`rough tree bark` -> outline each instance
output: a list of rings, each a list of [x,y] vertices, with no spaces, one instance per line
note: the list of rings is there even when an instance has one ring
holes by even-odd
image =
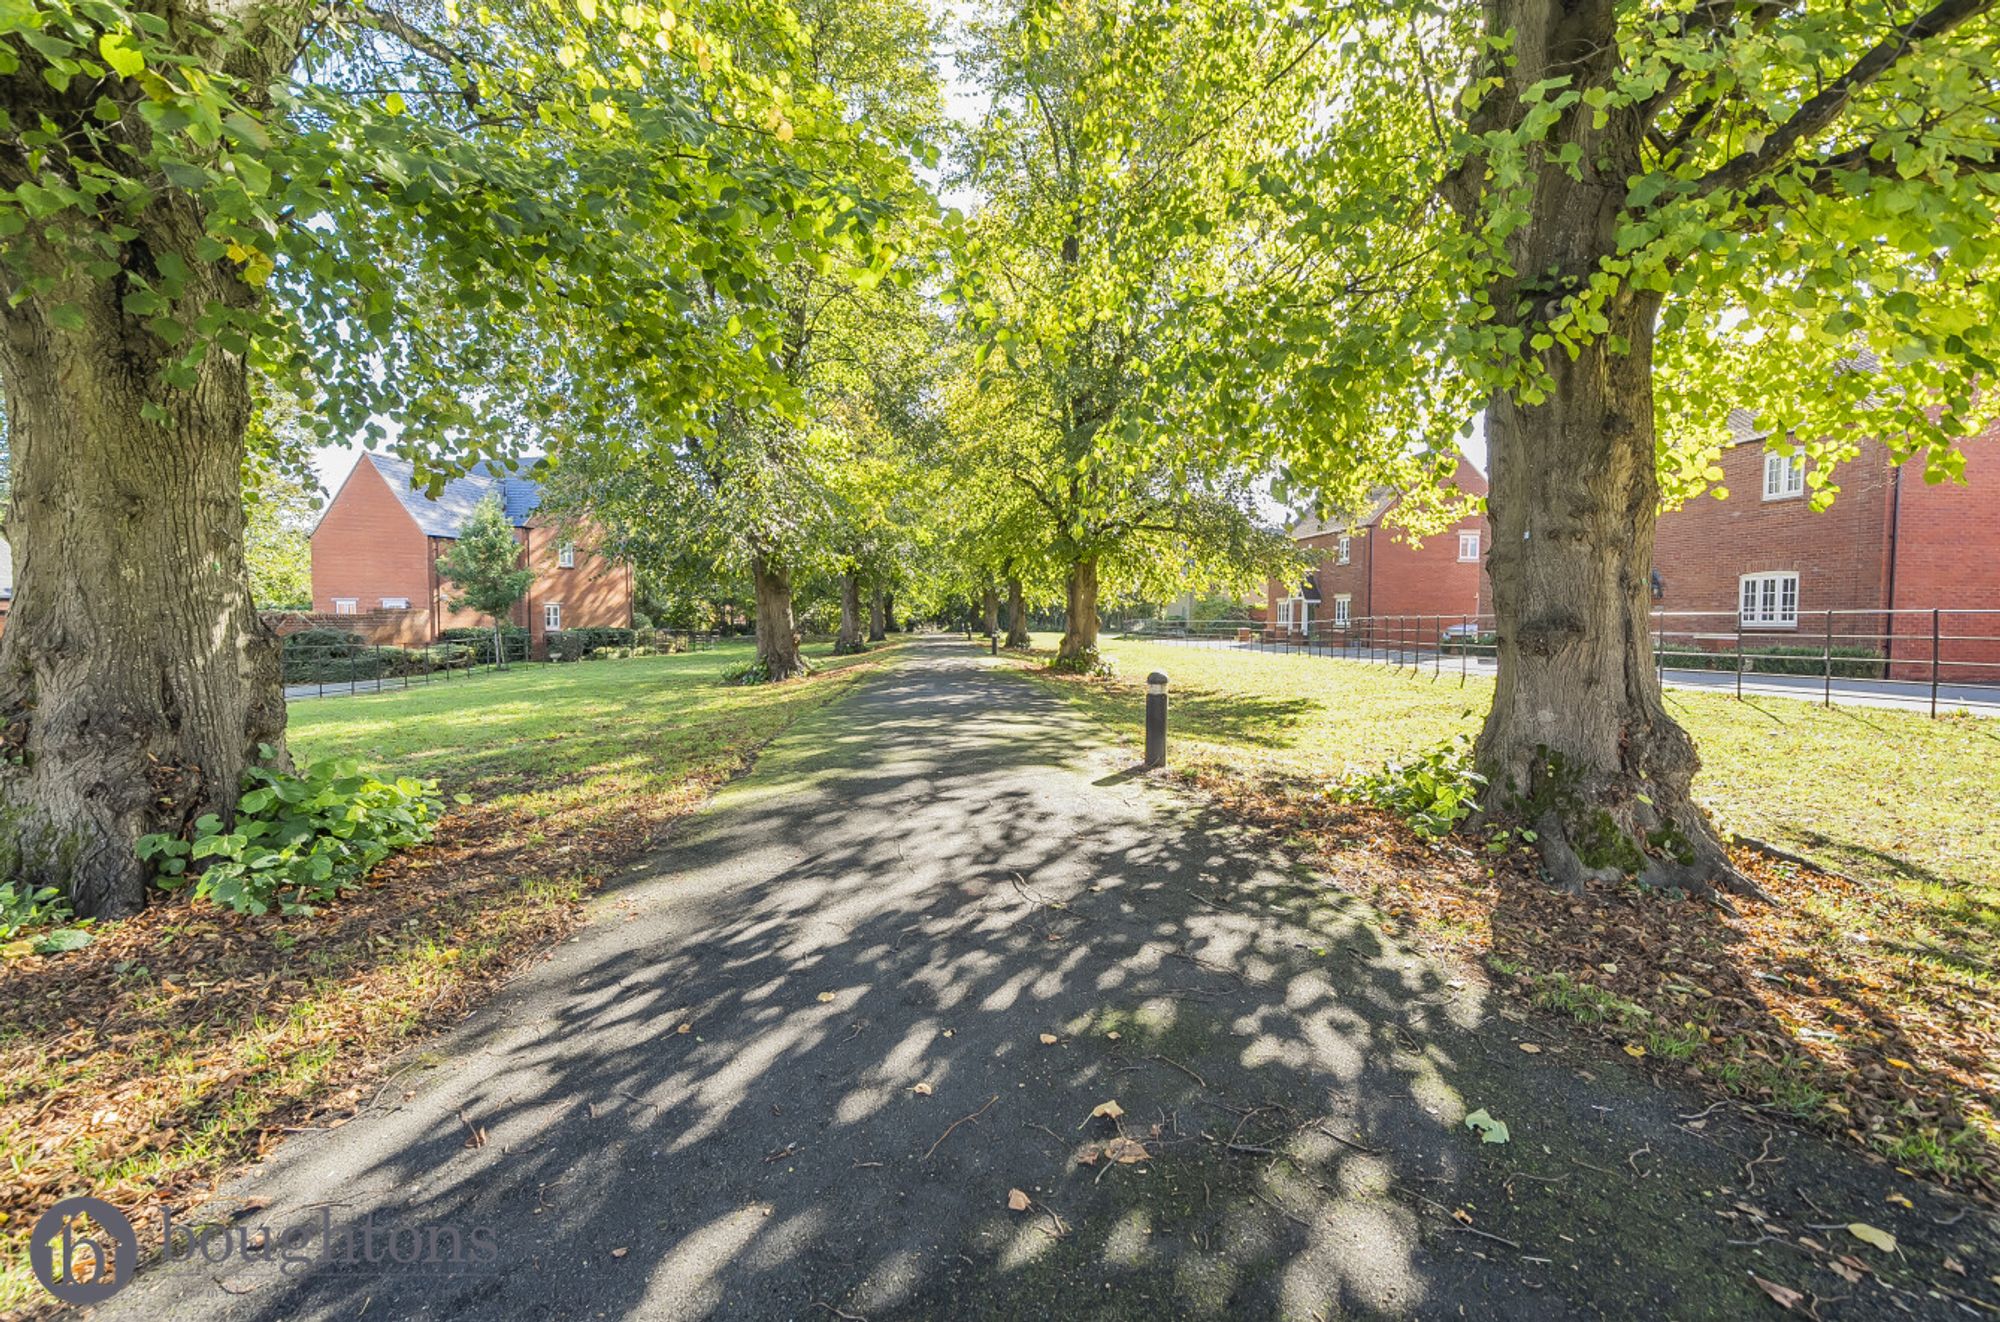
[[[751,564],[756,616],[757,662],[767,682],[778,682],[807,674],[807,667],[800,652],[794,620],[790,570],[768,555],[760,553],[752,556]]]
[[[894,609],[894,602],[893,593],[884,591],[882,598],[883,621],[885,632],[897,632],[897,627]]]
[[[1031,642],[1028,629],[1021,582],[1018,578],[1009,578],[1007,583],[1008,589],[1008,631],[1004,646],[1011,648],[1028,648]]]
[[[1099,624],[1097,609],[1098,589],[1098,564],[1094,557],[1073,564],[1066,580],[1066,629],[1060,643],[1055,664],[1062,666],[1088,666],[1096,661]]]
[[[69,281],[0,311],[0,378],[4,378],[13,467],[6,527],[15,558],[16,601],[0,648],[0,876],[64,888],[79,913],[110,918],[142,907],[148,870],[134,855],[137,838],[151,832],[181,833],[204,813],[230,816],[245,768],[267,744],[282,763],[285,713],[275,641],[254,614],[244,560],[241,479],[250,398],[242,357],[213,349],[190,388],[169,388],[157,375],[168,350],[120,306],[128,286],[117,279]],[[195,207],[169,194],[157,202],[122,251],[125,269],[149,272],[170,252],[196,273],[184,301],[193,309],[209,298],[241,306],[252,296],[235,278],[194,256],[204,230]],[[81,329],[59,329],[49,315],[64,303],[82,310]]]
[[[999,622],[999,607],[997,591],[990,585],[983,590],[982,613],[984,632],[990,636],[998,633]]]
[[[850,571],[843,574],[841,580],[841,622],[834,649],[837,654],[852,654],[866,650],[862,637],[859,579],[856,573]]]
[[[1650,651],[1648,587],[1658,498],[1652,373],[1657,294],[1627,288],[1603,310],[1611,325],[1572,358],[1560,345],[1542,355],[1556,387],[1542,404],[1525,404],[1502,392],[1489,401],[1486,425],[1490,462],[1491,575],[1498,634],[1498,679],[1493,703],[1476,747],[1476,762],[1489,779],[1485,815],[1532,825],[1552,881],[1575,891],[1588,880],[1633,875],[1650,884],[1710,894],[1716,886],[1755,894],[1688,793],[1698,762],[1691,738],[1664,710]],[[1494,279],[1488,293],[1502,317],[1533,331],[1615,253],[1627,175],[1636,173],[1642,126],[1635,117],[1612,116],[1601,129],[1581,106],[1546,146],[1575,141],[1582,149],[1582,179],[1549,160],[1535,173],[1529,221],[1509,239],[1511,275]],[[1582,86],[1607,80],[1618,53],[1611,0],[1486,0],[1488,30],[1515,32],[1505,88],[1481,103],[1485,114],[1518,115],[1520,90],[1561,71]],[[1461,189],[1477,185],[1468,169],[1456,182]]]
[[[870,619],[868,641],[882,641],[886,640],[885,623],[885,610],[886,594],[874,591],[870,596]]]

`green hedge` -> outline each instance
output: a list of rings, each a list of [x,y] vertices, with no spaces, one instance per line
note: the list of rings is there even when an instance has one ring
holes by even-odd
[[[1743,645],[1742,668],[1746,673],[1822,676],[1828,672],[1827,649],[1808,645],[1766,644],[1754,638],[1746,638]],[[1714,652],[1670,645],[1663,650],[1656,648],[1656,662],[1670,669],[1735,672],[1739,667],[1736,649]],[[1886,664],[1880,652],[1863,646],[1842,645],[1831,648],[1831,673],[1834,678],[1883,679]]]
[[[462,668],[472,663],[473,649],[462,644],[444,643],[421,649],[369,644],[334,630],[311,630],[285,638],[281,656],[283,682],[334,684],[421,675],[442,669]]]
[[[476,664],[492,664],[494,659],[493,631],[489,628],[448,628],[440,633],[441,641],[463,645],[469,649]],[[516,626],[506,626],[502,632],[504,653],[508,661],[526,661],[529,655],[529,634],[526,629]]]
[[[598,657],[661,654],[688,651],[689,636],[666,631],[612,627],[578,627],[547,633],[544,638],[548,659],[553,662],[574,661]]]

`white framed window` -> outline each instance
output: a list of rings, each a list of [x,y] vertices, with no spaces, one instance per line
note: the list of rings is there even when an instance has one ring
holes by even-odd
[[[358,613],[358,598],[333,598],[333,610],[336,615],[353,615]]]
[[[1289,629],[1292,616],[1292,598],[1280,599],[1277,605],[1277,623],[1280,628]]]
[[[1770,452],[1765,455],[1764,466],[1763,499],[1768,501],[1802,496],[1805,491],[1805,460],[1802,454],[1787,455]]]
[[[1475,562],[1480,559],[1480,533],[1476,531],[1462,531],[1458,534],[1459,542],[1458,560],[1462,562],[1470,561]]]
[[[545,631],[560,631],[562,627],[562,603],[551,602],[544,605],[544,625]]]
[[[409,608],[410,603],[408,597],[385,597],[380,600],[381,608],[385,610],[404,610]]]
[[[1740,580],[1740,624],[1746,628],[1796,628],[1798,623],[1799,595],[1798,575],[1794,571],[1745,575]]]
[[[574,568],[576,561],[576,549],[574,543],[565,541],[558,548],[558,563],[561,568]]]
[[[1351,619],[1351,596],[1346,594],[1335,595],[1333,622],[1336,628],[1344,629],[1348,627]]]
[[[1345,565],[1351,563],[1351,536],[1343,535],[1338,539],[1337,554],[1337,563]]]

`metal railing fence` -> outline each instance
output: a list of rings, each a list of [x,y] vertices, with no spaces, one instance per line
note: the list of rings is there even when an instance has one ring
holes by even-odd
[[[323,696],[330,693],[363,693],[448,682],[496,670],[493,633],[481,630],[453,630],[442,640],[418,645],[376,644],[336,630],[315,628],[280,638],[281,676],[289,697]],[[572,629],[545,634],[542,657],[532,657],[529,635],[524,631],[503,632],[499,651],[508,669],[612,658],[704,651],[716,646],[717,636],[702,631],[659,629]]]
[[[1822,702],[1831,706],[1838,688],[1906,699],[1926,699],[1932,716],[1965,702],[2000,703],[2000,609],[1800,610],[1782,621],[1752,622],[1733,612],[1653,611],[1648,622],[1654,665],[1662,678],[1718,672],[1734,675],[1733,690],[1740,697],[1749,678],[1798,690],[1817,679]],[[1491,614],[1413,613],[1350,618],[1314,617],[1303,625],[1248,619],[1184,620],[1168,618],[1132,621],[1121,629],[1128,636],[1221,647],[1333,657],[1462,676],[1492,672],[1497,654],[1497,623]]]

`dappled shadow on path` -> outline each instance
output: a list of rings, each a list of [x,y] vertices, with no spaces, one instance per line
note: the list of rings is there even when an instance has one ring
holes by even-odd
[[[407,1220],[491,1227],[503,1253],[497,1269],[463,1276],[246,1274],[228,1300],[231,1316],[709,1316],[1235,1316],[1395,1314],[1555,1317],[1672,1308],[1723,1315],[1749,1299],[1739,1279],[1689,1277],[1686,1257],[1722,1232],[1701,1222],[1668,1236],[1618,1229],[1617,1190],[1579,1190],[1578,1171],[1544,1148],[1482,1146],[1462,1126],[1468,1111],[1487,1106],[1604,1168],[1640,1144],[1700,1175],[1729,1168],[1696,1137],[1658,1132],[1642,1096],[1577,1095],[1567,1072],[1530,1066],[1484,1009],[1480,987],[1397,947],[1363,903],[1303,878],[1267,844],[1212,816],[1089,766],[1084,735],[1056,699],[935,648],[785,737],[695,832],[612,889],[597,924],[444,1045],[448,1059],[401,1109],[304,1146],[265,1182],[277,1213],[307,1195]],[[1145,1146],[1143,1162],[1106,1161],[1098,1146],[1117,1136]],[[1033,1201],[1027,1213],[1007,1210],[1010,1188]],[[217,1302],[204,1281],[183,1302]],[[1115,1098],[1122,1117],[1091,1116]]]

